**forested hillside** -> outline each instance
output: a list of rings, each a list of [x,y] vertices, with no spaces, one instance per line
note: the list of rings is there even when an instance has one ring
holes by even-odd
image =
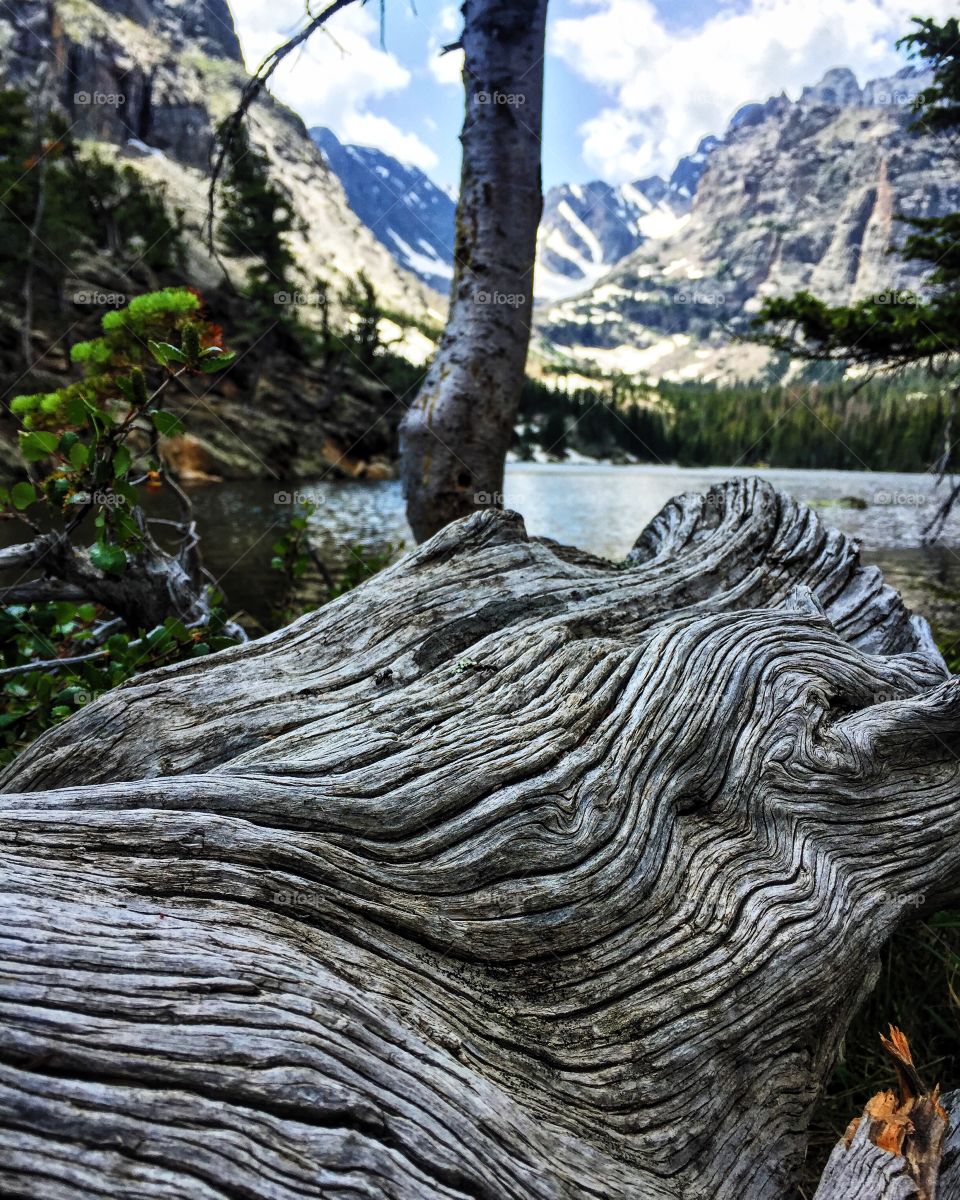
[[[619,461],[675,463],[685,466],[735,465],[858,470],[923,471],[942,454],[951,400],[938,381],[917,372],[913,377],[878,380],[856,389],[844,379],[787,386],[761,382],[728,386],[706,383],[619,384],[569,388],[529,380],[524,392],[515,449],[518,458],[544,457],[560,461],[572,454]]]

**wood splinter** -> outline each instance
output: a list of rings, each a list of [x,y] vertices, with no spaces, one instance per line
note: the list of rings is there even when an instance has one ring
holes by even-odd
[[[897,1077],[897,1089],[880,1091],[867,1102],[863,1115],[852,1120],[831,1158],[814,1200],[835,1200],[847,1196],[864,1196],[862,1172],[865,1166],[873,1179],[873,1158],[877,1165],[876,1184],[884,1189],[874,1193],[879,1200],[886,1196],[908,1196],[913,1200],[936,1200],[938,1177],[950,1118],[941,1103],[939,1084],[928,1090],[916,1070],[906,1034],[891,1024],[888,1037],[880,1035],[881,1044],[893,1060]],[[850,1191],[846,1182],[852,1171],[857,1177],[856,1191]],[[885,1161],[871,1147],[897,1158]],[[903,1191],[905,1183],[913,1188],[908,1192]]]

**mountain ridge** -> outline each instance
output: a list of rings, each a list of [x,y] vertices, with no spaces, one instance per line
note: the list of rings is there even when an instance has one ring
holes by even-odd
[[[342,185],[352,210],[402,266],[435,290],[442,292],[448,291],[453,273],[453,252],[456,202],[418,167],[403,162],[376,148],[341,143],[331,129],[313,126],[308,132]]]
[[[688,377],[702,365],[710,378],[763,371],[771,355],[754,345],[731,352],[722,324],[743,325],[765,295],[782,294],[809,285],[838,302],[892,282],[903,289],[923,282],[911,268],[885,256],[886,244],[895,237],[891,216],[896,203],[921,213],[954,203],[950,180],[937,184],[935,165],[917,166],[924,153],[909,143],[909,104],[930,78],[913,66],[860,85],[851,69],[838,65],[792,100],[785,93],[740,106],[722,134],[702,137],[694,154],[681,158],[668,178],[654,176],[617,185],[600,180],[557,185],[547,191],[539,234],[535,286],[538,337],[534,352],[614,371],[665,371],[674,378]],[[422,172],[371,148],[343,146],[329,131],[322,135],[334,149],[330,159],[355,210],[403,266],[434,287],[450,280],[454,202]],[[806,219],[784,188],[776,196],[763,175],[787,171],[818,139],[829,138],[834,136],[820,166],[845,180],[840,188],[804,179],[802,171],[792,173],[800,194],[816,195],[820,220]],[[722,227],[733,251],[727,264],[708,245],[707,210]],[[782,244],[762,266],[771,227],[798,222],[802,230],[792,239],[783,228]],[[865,150],[874,135],[893,153],[881,170]],[[855,163],[875,176],[873,187],[864,189],[844,163]],[[691,285],[679,300],[671,279],[679,272]],[[712,163],[719,162],[724,184],[709,183]],[[405,198],[408,191],[422,203],[423,212],[412,212]],[[777,147],[768,146],[770,123],[779,130]],[[738,236],[738,211],[751,237]],[[632,263],[640,277],[624,284]],[[736,159],[737,169],[725,172],[724,162]],[[843,132],[844,119],[862,127]],[[827,229],[839,230],[835,238],[824,243]],[[910,173],[916,177],[902,188],[898,181]],[[910,200],[911,187],[928,197]],[[744,280],[759,271],[754,288]],[[846,212],[843,196],[856,197]]]
[[[742,333],[765,298],[807,289],[836,304],[887,291],[894,297],[922,288],[926,271],[886,252],[904,238],[895,214],[929,216],[960,209],[960,175],[944,175],[943,145],[938,140],[911,133],[910,101],[930,77],[910,66],[890,77],[869,81],[861,88],[849,68],[833,68],[794,102],[782,96],[738,110],[722,139],[711,151],[683,228],[661,241],[640,245],[585,292],[537,311],[538,350],[558,362],[652,378],[718,380],[755,377],[769,369],[773,356],[761,346],[740,344],[730,333]]]

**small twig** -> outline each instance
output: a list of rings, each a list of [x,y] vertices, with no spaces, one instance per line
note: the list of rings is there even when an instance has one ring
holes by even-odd
[[[51,671],[71,666],[75,663],[87,661],[103,657],[109,654],[108,649],[100,649],[87,654],[68,657],[43,660],[36,660],[10,667],[0,669],[0,678],[6,678],[36,670]],[[136,645],[132,641],[129,645]]]
[[[237,108],[220,124],[219,148],[213,168],[208,189],[208,200],[206,221],[207,243],[210,253],[215,256],[214,233],[216,190],[226,158],[238,131],[250,107],[264,89],[269,80],[284,59],[303,43],[334,14],[350,5],[355,0],[334,0],[325,10],[311,19],[303,29],[265,58],[243,88]]]

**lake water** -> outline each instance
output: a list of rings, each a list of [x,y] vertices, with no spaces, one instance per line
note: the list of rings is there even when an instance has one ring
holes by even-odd
[[[334,572],[352,558],[414,543],[405,519],[400,483],[394,481],[374,482],[344,481],[286,485],[265,481],[245,481],[194,487],[192,495],[201,532],[204,561],[221,584],[231,611],[243,610],[264,621],[278,598],[279,576],[270,570],[272,547],[297,494],[317,504],[310,535],[318,553]],[[757,472],[797,498],[816,506],[824,520],[861,540],[863,561],[878,564],[914,610],[923,613],[943,631],[960,631],[960,507],[952,517],[940,542],[928,548],[921,545],[922,529],[935,507],[932,477],[865,472],[770,470]],[[671,497],[685,491],[703,491],[713,483],[745,473],[735,468],[687,469],[662,466],[619,466],[558,463],[508,465],[505,486],[505,504],[523,514],[530,535],[547,536],[615,560],[623,558],[645,526]],[[170,496],[162,492],[150,498],[150,508],[163,515],[177,515]],[[13,522],[0,523],[0,545],[23,539],[23,531]],[[867,503],[865,509],[843,505],[851,496]]]
[[[205,558],[234,606],[262,616],[272,597],[271,546],[290,504],[283,501],[298,494],[318,504],[312,523],[314,546],[331,567],[344,563],[355,546],[360,553],[381,552],[390,545],[412,544],[399,483],[339,481],[283,487],[259,480],[202,487],[192,492],[202,532]],[[824,520],[861,540],[863,561],[878,564],[915,610],[922,612],[943,629],[960,630],[960,509],[953,514],[938,545],[922,547],[922,530],[934,507],[933,479],[929,476],[864,472],[768,470],[755,471],[792,495],[817,507]],[[550,537],[613,559],[623,558],[645,525],[672,496],[685,491],[702,491],[714,483],[745,472],[731,468],[690,469],[663,467],[558,464],[513,464],[507,467],[504,503],[522,513],[530,534]],[[866,509],[843,506],[852,497],[866,502]]]

